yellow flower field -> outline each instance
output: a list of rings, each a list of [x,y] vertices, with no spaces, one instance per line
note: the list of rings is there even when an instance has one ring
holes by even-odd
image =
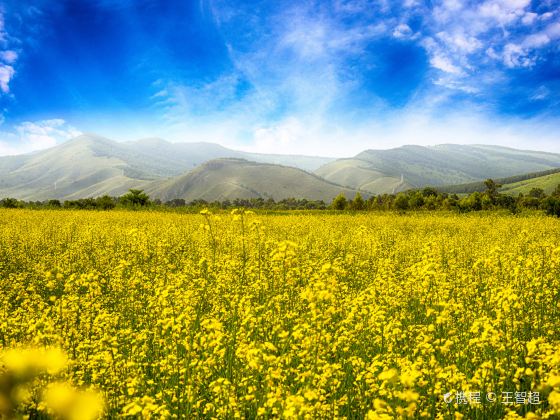
[[[419,418],[558,418],[560,414],[560,220],[541,216],[459,215],[433,213],[404,215],[300,213],[285,215],[257,215],[237,211],[215,215],[208,212],[188,215],[172,213],[0,210],[0,412],[6,416],[48,413],[62,418],[111,417],[193,418]]]

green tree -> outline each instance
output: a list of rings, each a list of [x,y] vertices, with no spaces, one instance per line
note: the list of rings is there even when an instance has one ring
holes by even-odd
[[[541,205],[541,200],[538,198],[528,195],[526,196],[519,199],[519,200],[522,206],[526,208],[538,209]]]
[[[539,199],[543,199],[546,195],[545,191],[541,188],[538,188],[536,187],[531,189],[528,195],[531,197]]]
[[[0,201],[0,205],[5,208],[18,208],[23,207],[22,203],[20,203],[17,199],[13,198],[5,198]]]
[[[404,211],[408,209],[409,207],[409,201],[407,196],[403,193],[399,193],[395,199],[394,204],[395,209],[396,209],[400,211]]]
[[[498,194],[498,190],[502,185],[496,183],[494,180],[490,179],[485,179],[484,184],[486,188],[485,194],[490,200],[492,204],[495,204]]]
[[[424,196],[421,192],[416,192],[412,194],[411,195],[409,199],[409,205],[412,209],[416,209],[420,208],[424,205],[425,201]]]
[[[363,210],[365,207],[365,202],[359,192],[357,192],[354,198],[351,202],[347,203],[349,204],[349,208],[353,210]]]
[[[424,197],[428,197],[432,196],[435,197],[438,195],[438,191],[434,188],[432,187],[426,187],[422,189],[422,194]]]
[[[116,207],[116,205],[115,200],[111,197],[107,195],[102,195],[104,196],[99,197],[96,199],[96,203],[97,207],[103,210],[110,210]]]
[[[331,204],[331,208],[337,210],[342,210],[346,209],[347,205],[347,200],[345,196],[341,193],[339,195],[335,197]]]
[[[143,190],[134,189],[130,189],[128,193],[120,197],[119,201],[123,204],[127,206],[139,207],[142,206],[147,206],[150,202],[149,195],[145,194]]]
[[[61,202],[57,199],[52,199],[48,201],[47,204],[48,207],[59,208],[62,206]]]
[[[520,212],[519,211],[517,204],[517,200],[513,197],[508,195],[499,195],[498,198],[497,204],[501,207],[509,210],[512,214],[516,214]]]
[[[553,216],[560,217],[560,198],[558,197],[548,196],[543,202],[543,207],[544,209],[546,214],[549,215]]]

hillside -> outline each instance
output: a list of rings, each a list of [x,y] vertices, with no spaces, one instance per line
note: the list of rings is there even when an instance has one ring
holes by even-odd
[[[368,161],[354,158],[349,159],[339,159],[322,167],[315,171],[316,174],[332,182],[375,193],[382,193],[386,192],[393,193],[406,190],[412,187],[406,182],[402,182],[401,176],[392,176],[375,169]]]
[[[283,155],[262,155],[236,151],[211,143],[171,143],[158,138],[145,139],[134,142],[118,142],[92,134],[86,134],[49,149],[24,155],[0,157],[0,197],[13,197],[26,200],[65,199],[73,199],[107,194],[117,196],[122,194],[130,188],[143,188],[152,181],[165,179],[182,174],[209,160],[225,157],[249,157],[253,160],[278,162],[309,169],[314,169],[331,160],[327,158]]]
[[[417,146],[407,146],[386,150],[367,150],[350,159],[339,159],[329,163],[316,170],[315,173],[330,181],[353,188],[360,188],[373,193],[389,193],[409,188],[431,185],[435,186],[466,183],[491,178],[500,178],[522,173],[539,171],[560,167],[560,154],[519,150],[495,146],[473,145],[440,145],[431,147]]]
[[[166,201],[171,199],[180,198],[190,201],[197,199],[203,199],[207,201],[222,200],[240,198],[271,198],[278,200],[289,198],[304,198],[312,200],[319,200],[330,201],[337,195],[342,192],[349,198],[353,197],[356,191],[326,181],[315,175],[296,168],[264,163],[253,162],[241,159],[228,158],[210,161],[183,175],[161,182],[155,182],[146,188],[146,192],[151,196]]]
[[[333,158],[297,155],[280,155],[252,153],[229,149],[218,144],[198,142],[190,143],[184,143],[178,142],[174,143],[158,138],[147,138],[132,142],[123,143],[128,147],[141,153],[167,161],[168,167],[173,170],[175,175],[179,175],[186,170],[191,169],[207,161],[220,158],[239,158],[257,162],[270,163],[291,166],[310,171],[314,170],[325,164],[334,160]]]
[[[171,196],[169,192],[182,192],[193,198],[220,197],[277,197],[295,196],[308,199],[330,197],[331,192],[343,187],[352,193],[357,190],[372,193],[392,193],[428,185],[450,188],[450,184],[478,183],[473,188],[480,188],[480,182],[487,178],[499,179],[522,173],[538,173],[560,167],[560,154],[518,150],[494,146],[475,146],[443,145],[430,147],[407,146],[386,150],[367,150],[352,158],[336,159],[309,156],[257,154],[233,150],[211,143],[173,143],[157,138],[144,139],[133,142],[118,142],[88,133],[49,149],[23,155],[0,157],[0,197],[12,197],[25,200],[72,199],[108,194],[115,196],[121,195],[131,188],[149,188],[158,193],[164,184],[170,189],[162,189],[162,196]],[[195,189],[171,185],[178,178],[183,179],[188,171],[194,171],[189,183],[203,168],[208,177],[203,186],[198,180]],[[233,159],[226,170],[213,164],[208,167],[200,165],[217,159]],[[306,182],[302,185],[294,181],[299,177]],[[527,178],[517,178],[515,182],[522,181]]]
[[[560,183],[560,172],[552,174],[508,184],[504,184],[500,190],[501,192],[512,195],[519,195],[520,193],[527,194],[534,188],[541,188],[548,194],[552,193]]]
[[[25,155],[0,158],[0,197],[13,197],[29,200],[41,200],[53,198],[69,198],[81,196],[93,196],[106,193],[119,195],[132,187],[141,187],[148,182],[164,174],[164,164],[130,151],[116,143],[101,137],[88,135],[80,137],[56,147],[43,151]]]
[[[530,191],[531,188],[541,188],[550,193],[560,182],[560,168],[555,168],[549,170],[523,174],[504,178],[498,178],[493,180],[498,184],[502,185],[501,191],[504,192],[512,190],[518,190],[517,193],[522,192],[524,193]],[[487,190],[483,180],[470,183],[441,186],[436,187],[441,192],[461,194],[467,194],[475,192],[482,192]],[[525,188],[522,187],[529,186]]]

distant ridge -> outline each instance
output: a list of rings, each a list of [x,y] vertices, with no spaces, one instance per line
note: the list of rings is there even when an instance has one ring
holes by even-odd
[[[363,189],[375,194],[397,192],[404,189],[417,188],[428,185],[439,186],[475,182],[489,178],[503,178],[523,173],[536,172],[560,167],[560,154],[531,151],[524,151],[498,146],[474,145],[457,145],[445,144],[431,147],[419,146],[407,146],[386,150],[367,150],[351,158],[335,160],[317,169],[316,173],[324,178],[349,187]]]
[[[52,148],[23,155],[0,157],[0,197],[12,197],[25,200],[72,199],[96,196],[106,194],[119,196],[131,188],[144,188],[152,182],[180,175],[212,159],[227,157],[244,158],[256,161],[279,163],[299,167],[310,171],[332,160],[331,158],[293,155],[269,155],[248,153],[229,149],[214,143],[171,143],[159,138],[144,139],[134,142],[118,142],[93,134],[85,134]]]
[[[12,197],[26,200],[71,199],[100,196],[106,194],[117,196],[124,194],[130,188],[144,189],[163,199],[172,198],[206,199],[255,197],[328,199],[342,191],[348,198],[359,190],[365,195],[397,192],[429,185],[446,188],[452,184],[464,184],[479,183],[487,178],[503,179],[520,174],[537,173],[560,168],[560,154],[534,151],[523,151],[499,146],[447,144],[429,147],[409,145],[387,150],[368,149],[352,157],[340,159],[310,156],[261,154],[232,150],[215,143],[172,143],[160,138],[147,138],[131,142],[118,142],[93,134],[85,134],[52,148],[23,155],[0,157],[0,197]]]

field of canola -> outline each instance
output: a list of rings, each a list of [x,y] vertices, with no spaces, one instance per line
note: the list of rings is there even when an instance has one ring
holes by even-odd
[[[238,211],[216,215],[208,213],[186,215],[169,213],[0,210],[0,414],[54,414],[62,418],[81,419],[89,417],[220,418],[556,418],[560,416],[560,220],[538,216],[422,214],[322,214],[257,215]]]

